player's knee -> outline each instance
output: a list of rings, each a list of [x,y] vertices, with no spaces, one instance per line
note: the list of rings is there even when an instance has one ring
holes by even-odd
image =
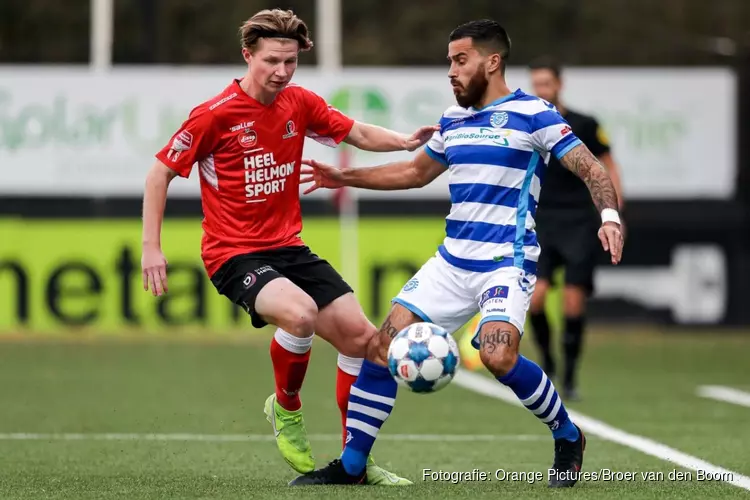
[[[367,321],[367,325],[363,327],[353,341],[353,348],[364,357],[368,351],[369,347],[373,340],[378,334],[377,329]]]
[[[480,351],[480,358],[487,369],[496,377],[501,377],[510,372],[515,365],[518,359],[518,353],[511,349],[499,349],[492,352],[485,350]]]
[[[377,336],[377,330],[370,322],[365,320],[361,325],[358,325],[353,328],[346,340],[346,345],[339,351],[343,354],[352,357],[360,358],[367,357],[367,353],[373,338]]]
[[[535,314],[543,312],[545,308],[546,296],[546,287],[537,285],[531,298],[529,310],[531,314]]]
[[[545,309],[545,296],[537,297],[536,295],[532,297],[530,304],[529,311],[532,314],[537,314],[543,312]]]
[[[585,309],[587,297],[587,292],[585,288],[581,286],[567,286],[564,291],[563,298],[563,311],[566,317],[574,317],[581,316],[585,313]]]
[[[297,337],[307,337],[314,333],[318,312],[317,306],[311,298],[294,304],[290,304],[284,316],[284,330]]]

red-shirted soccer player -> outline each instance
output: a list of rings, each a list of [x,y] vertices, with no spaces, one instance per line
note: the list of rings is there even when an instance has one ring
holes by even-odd
[[[361,149],[372,151],[415,150],[432,137],[435,127],[422,127],[409,137],[380,127],[356,122],[334,109],[315,93],[290,83],[297,65],[299,51],[312,48],[306,25],[290,11],[261,10],[241,27],[242,53],[249,67],[243,79],[235,80],[217,96],[196,107],[166,147],[157,154],[157,161],[148,175],[145,189],[142,268],[145,289],[158,296],[167,291],[167,262],[161,250],[160,236],[168,185],[176,175],[187,177],[197,161],[204,217],[203,224],[202,256],[206,270],[217,290],[248,312],[256,329],[271,323],[278,327],[270,348],[277,390],[266,401],[265,412],[271,422],[283,457],[298,473],[314,470],[314,461],[304,425],[299,394],[307,368],[314,332],[332,344],[340,353],[337,381],[337,398],[344,430],[350,389],[359,372],[366,345],[376,329],[365,316],[350,287],[328,262],[313,254],[298,236],[302,228],[299,198],[299,174],[305,135],[332,146],[344,141]],[[384,470],[370,461],[367,482],[379,484],[410,484],[406,480]]]

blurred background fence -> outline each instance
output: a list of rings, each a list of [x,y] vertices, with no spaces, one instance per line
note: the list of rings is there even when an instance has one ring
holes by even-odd
[[[264,7],[291,7],[311,26],[316,48],[303,56],[295,79],[355,118],[406,131],[436,120],[453,101],[445,60],[448,33],[461,21],[492,16],[508,29],[514,44],[507,77],[510,86],[530,90],[525,65],[539,55],[554,55],[566,65],[564,100],[573,108],[594,114],[604,125],[622,169],[629,237],[621,267],[600,266],[590,313],[596,321],[718,326],[750,324],[750,156],[740,147],[750,141],[750,1],[716,0],[709,7],[695,0],[541,0],[527,1],[465,0],[461,2],[370,0],[313,1],[43,0],[1,0],[0,15],[0,333],[88,328],[100,332],[153,331],[168,326],[222,331],[248,325],[246,318],[214,293],[198,258],[201,210],[196,177],[172,183],[163,240],[172,275],[170,295],[158,300],[140,291],[140,210],[143,182],[157,152],[195,105],[215,94],[244,71],[236,31],[243,20]],[[372,320],[380,320],[393,294],[439,245],[449,204],[445,177],[420,190],[398,193],[356,192],[356,210],[346,210],[344,224],[329,192],[303,198],[304,238],[318,253],[343,266]],[[372,164],[403,157],[327,149],[311,142],[305,155],[339,163]],[[355,227],[356,238],[345,237]]]

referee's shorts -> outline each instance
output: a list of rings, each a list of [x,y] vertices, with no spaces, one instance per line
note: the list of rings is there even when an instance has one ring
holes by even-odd
[[[569,285],[580,286],[586,290],[590,296],[594,291],[594,282],[593,277],[596,266],[602,261],[605,253],[597,234],[601,224],[597,217],[589,213],[577,214],[547,212],[542,218],[536,220],[536,231],[541,250],[537,268],[537,280],[547,280],[551,285],[556,286],[554,276],[559,268],[564,268],[564,284]]]

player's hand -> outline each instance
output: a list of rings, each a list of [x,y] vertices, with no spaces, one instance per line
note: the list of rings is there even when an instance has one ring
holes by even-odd
[[[612,264],[616,265],[621,261],[624,239],[623,229],[619,224],[609,221],[604,223],[603,223],[598,232],[598,236],[602,244],[605,251],[609,251],[611,255],[611,260]]]
[[[314,183],[304,191],[303,194],[308,194],[320,188],[336,189],[344,186],[343,177],[343,170],[337,168],[329,164],[324,163],[311,159],[303,159],[302,164],[300,182],[301,184]]]
[[[167,280],[167,261],[160,248],[152,246],[144,246],[142,257],[142,272],[144,291],[151,289],[153,296],[160,296],[168,291]]]
[[[434,134],[434,132],[440,130],[439,125],[435,125],[431,126],[423,126],[416,130],[411,136],[406,138],[404,149],[411,152],[426,144]]]

